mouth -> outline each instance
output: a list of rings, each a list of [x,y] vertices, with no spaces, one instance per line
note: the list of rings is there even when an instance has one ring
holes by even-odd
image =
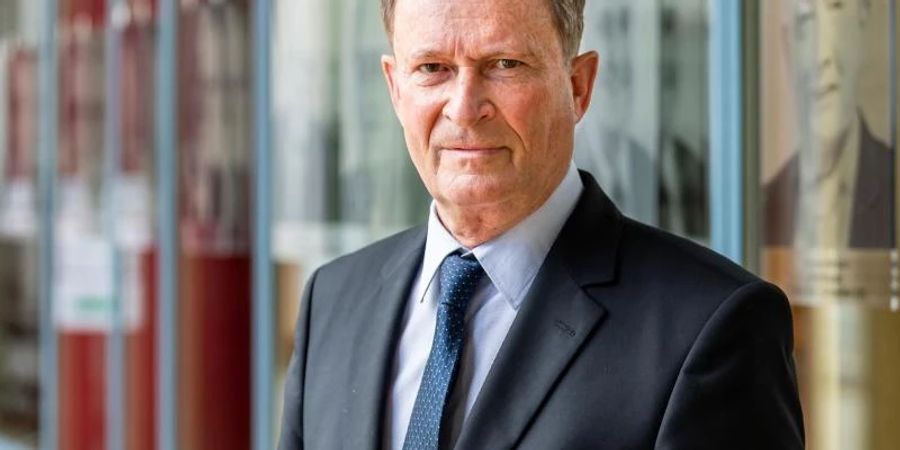
[[[443,150],[455,152],[477,154],[478,153],[488,153],[500,151],[504,150],[506,147],[501,146],[479,145],[447,145],[439,147]]]
[[[826,85],[818,88],[814,92],[814,94],[817,99],[821,99],[834,93],[838,91],[839,86],[835,83],[830,83]]]

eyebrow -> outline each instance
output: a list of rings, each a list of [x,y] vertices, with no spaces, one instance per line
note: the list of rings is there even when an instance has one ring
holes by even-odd
[[[499,47],[494,49],[489,49],[474,59],[481,60],[488,60],[503,57],[515,59],[535,59],[536,55],[532,50],[518,51],[506,50]],[[447,56],[446,53],[436,49],[427,48],[414,51],[410,54],[409,59],[416,60]]]
[[[411,59],[426,59],[441,56],[441,52],[437,50],[433,49],[424,49],[422,50],[418,50],[411,53],[409,57]]]

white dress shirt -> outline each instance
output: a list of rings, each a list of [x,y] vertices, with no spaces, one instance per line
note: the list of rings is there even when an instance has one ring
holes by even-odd
[[[799,200],[799,226],[795,227],[794,243],[801,248],[847,248],[850,243],[851,227],[860,152],[859,143],[860,126],[858,121],[853,124],[840,155],[836,161],[833,168],[823,175],[819,173],[821,161],[805,153],[801,154]]]
[[[448,232],[439,219],[433,201],[431,206],[423,261],[410,293],[402,325],[403,329],[397,349],[386,408],[385,448],[401,449],[433,340],[439,295],[438,270],[445,256],[459,249],[474,254],[486,273],[473,295],[466,312],[464,345],[455,385],[448,403],[455,415],[449,427],[454,440],[473,406],[498,351],[534,278],[561,229],[577,203],[583,186],[573,162],[562,181],[543,205],[517,225],[502,235],[471,250],[466,249]]]

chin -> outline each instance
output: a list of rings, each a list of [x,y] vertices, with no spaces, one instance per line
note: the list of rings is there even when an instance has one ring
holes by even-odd
[[[510,187],[515,185],[513,181],[495,177],[466,176],[463,183],[458,178],[454,179],[455,182],[443,187],[440,197],[447,203],[460,206],[472,206],[496,204],[503,202],[511,197],[515,190]]]

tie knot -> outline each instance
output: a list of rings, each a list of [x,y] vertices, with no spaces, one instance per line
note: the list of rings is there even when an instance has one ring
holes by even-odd
[[[465,257],[456,252],[447,256],[441,265],[440,272],[441,303],[457,306],[464,310],[484,273],[483,269],[478,261],[471,255]]]

